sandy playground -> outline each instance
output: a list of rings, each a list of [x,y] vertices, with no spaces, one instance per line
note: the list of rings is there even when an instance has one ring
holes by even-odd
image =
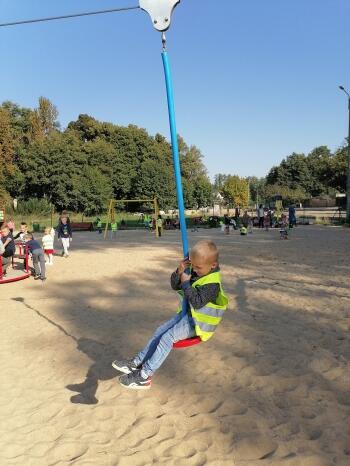
[[[203,230],[189,235],[192,244],[196,239],[211,238],[220,246],[223,281],[230,298],[230,309],[212,340],[192,348],[173,351],[155,377],[151,391],[129,391],[118,385],[117,372],[111,368],[111,360],[134,355],[144,344],[157,324],[171,316],[178,302],[169,285],[169,277],[181,255],[179,232],[167,232],[159,241],[147,232],[119,232],[117,241],[105,241],[96,233],[76,233],[73,238],[71,258],[56,257],[45,284],[28,280],[0,287],[1,388],[0,393],[0,466],[104,465],[137,466],[145,465],[214,466],[309,466],[350,466],[350,260],[350,229],[310,226],[296,228],[290,241],[280,241],[278,231],[255,231],[253,235],[242,237],[237,232],[227,237],[218,230]]]

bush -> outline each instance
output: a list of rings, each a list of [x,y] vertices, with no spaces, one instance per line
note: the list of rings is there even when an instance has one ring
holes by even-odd
[[[42,199],[32,198],[25,201],[19,200],[17,205],[16,214],[24,216],[28,215],[35,216],[43,216],[50,215],[52,209],[52,205],[44,198]]]

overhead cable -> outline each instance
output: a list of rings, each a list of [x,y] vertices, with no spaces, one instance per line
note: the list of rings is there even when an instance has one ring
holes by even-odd
[[[43,18],[33,19],[4,23],[0,23],[0,27],[4,27],[21,25],[26,24],[43,22],[59,20],[88,16],[104,14],[120,12],[138,9],[141,8],[138,6],[131,7],[127,7],[111,9],[88,12],[85,12],[67,15]]]

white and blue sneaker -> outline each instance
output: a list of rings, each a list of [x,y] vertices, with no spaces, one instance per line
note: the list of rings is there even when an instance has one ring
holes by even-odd
[[[152,378],[152,377],[143,378],[141,374],[141,370],[138,370],[133,372],[126,375],[121,376],[119,379],[120,384],[124,387],[129,389],[138,390],[147,390],[151,388]]]

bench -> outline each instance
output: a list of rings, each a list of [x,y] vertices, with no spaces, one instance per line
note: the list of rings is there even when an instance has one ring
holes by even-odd
[[[94,229],[93,223],[91,222],[71,222],[70,227],[71,225],[72,231],[93,231]]]

